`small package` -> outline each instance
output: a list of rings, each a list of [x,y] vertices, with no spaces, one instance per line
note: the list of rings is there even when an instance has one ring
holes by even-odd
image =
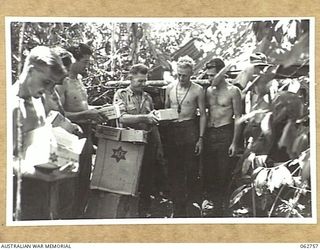
[[[96,129],[96,136],[100,138],[103,138],[111,140],[128,142],[143,143],[147,143],[147,138],[148,132],[143,130],[138,130],[122,128],[117,128],[108,126],[98,125]]]
[[[110,120],[117,119],[119,118],[121,114],[119,105],[115,105],[117,104],[113,105],[103,106],[97,109],[99,110],[99,111],[103,113],[103,115],[107,117]]]
[[[70,133],[73,133],[75,128],[73,123],[67,118],[57,111],[55,111],[51,110],[48,115],[46,119],[46,124],[51,124],[52,127],[60,127],[64,129]]]
[[[155,111],[155,115],[158,117],[159,121],[164,121],[175,120],[179,118],[178,113],[176,109],[160,109]]]

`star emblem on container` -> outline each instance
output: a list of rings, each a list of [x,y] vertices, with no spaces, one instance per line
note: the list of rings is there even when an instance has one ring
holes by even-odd
[[[57,162],[58,160],[58,155],[54,152],[50,154],[49,160],[51,160],[51,162]]]
[[[111,158],[115,158],[118,163],[121,160],[126,160],[125,156],[127,152],[128,151],[123,150],[121,145],[118,149],[112,149],[113,151],[113,156],[112,154]]]

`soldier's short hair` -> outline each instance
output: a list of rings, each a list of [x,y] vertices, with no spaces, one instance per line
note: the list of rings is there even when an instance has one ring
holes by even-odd
[[[187,55],[182,57],[181,57],[178,59],[177,66],[183,68],[189,68],[193,71],[195,63],[193,59]]]
[[[25,70],[26,69],[30,66],[32,66],[38,70],[43,70],[44,68],[48,68],[52,74],[56,76],[60,76],[62,78],[65,76],[67,76],[67,72],[64,66],[60,57],[54,50],[49,48],[50,47],[42,46],[38,46],[34,48],[30,51],[30,52],[26,58],[24,66]]]
[[[70,68],[71,64],[75,62],[75,59],[71,53],[72,52],[70,52],[63,48],[58,46],[52,48],[54,52],[56,52],[60,57],[64,66],[68,69]]]
[[[138,64],[133,65],[130,69],[130,75],[145,74],[145,75],[148,74],[148,67],[145,65],[140,63]]]
[[[210,61],[205,64],[205,68],[208,69],[210,69],[215,68],[217,72],[218,72],[225,67],[225,64],[221,58],[217,57],[218,58],[214,58],[210,60]]]
[[[77,46],[72,46],[67,48],[68,51],[72,54],[74,58],[78,61],[86,55],[92,55],[92,49],[87,44],[81,43]]]

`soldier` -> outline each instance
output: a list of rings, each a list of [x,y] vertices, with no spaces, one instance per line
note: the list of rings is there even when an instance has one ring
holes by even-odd
[[[17,82],[12,87],[13,91],[16,96],[15,104],[13,107],[13,135],[14,151],[17,150],[16,140],[17,132],[17,116],[19,111],[21,115],[19,120],[22,124],[22,130],[23,134],[44,125],[46,117],[42,97],[46,90],[51,91],[56,84],[62,84],[63,79],[67,73],[59,56],[49,48],[44,46],[39,46],[32,49],[27,57],[21,74]]]
[[[12,86],[14,102],[12,106],[13,108],[13,141],[14,173],[18,179],[14,178],[14,187],[18,192],[18,196],[14,198],[14,205],[21,209],[17,209],[18,214],[15,214],[17,220],[48,219],[43,212],[43,208],[47,205],[43,188],[43,183],[37,179],[31,178],[26,178],[20,179],[21,174],[33,175],[35,171],[34,166],[24,161],[15,161],[18,160],[24,160],[27,147],[34,142],[28,135],[30,131],[44,126],[46,115],[42,97],[46,90],[51,91],[56,84],[61,84],[63,79],[67,74],[59,56],[54,51],[47,47],[43,46],[39,46],[32,49],[26,58],[22,72],[17,82]],[[17,197],[23,197],[18,199],[18,204],[15,203]],[[36,175],[41,176],[40,172]]]
[[[145,149],[141,170],[139,189],[140,193],[139,210],[139,217],[147,217],[151,203],[150,195],[151,195],[154,183],[154,177],[156,160],[162,157],[162,147],[157,125],[158,121],[156,116],[153,111],[154,107],[152,99],[150,95],[142,90],[147,80],[148,68],[142,64],[136,64],[131,67],[130,72],[130,86],[124,89],[119,89],[114,96],[114,103],[120,105],[120,108],[124,111],[120,118],[120,122],[123,127],[128,127],[140,130],[148,131],[148,143]]]
[[[182,217],[191,216],[187,211],[187,206],[197,198],[199,165],[196,157],[201,154],[203,146],[203,137],[206,125],[205,104],[204,92],[201,86],[190,81],[193,71],[194,62],[189,56],[179,58],[177,66],[178,81],[169,85],[166,90],[165,108],[173,108],[177,110],[179,117],[176,121],[171,122],[168,128],[168,168],[169,180],[171,188],[170,192],[174,203],[174,217]],[[200,122],[197,118],[197,110],[200,114]]]
[[[67,49],[73,56],[76,60],[70,65],[69,76],[65,78],[62,85],[56,88],[60,98],[65,114],[65,116],[73,122],[80,125],[83,131],[84,135],[87,139],[81,154],[79,162],[79,176],[75,208],[77,210],[75,213],[77,217],[81,217],[83,215],[87,202],[89,191],[90,181],[90,177],[92,165],[93,144],[92,137],[92,125],[106,121],[106,119],[98,109],[89,109],[87,92],[83,83],[81,80],[81,75],[85,73],[89,65],[90,59],[92,52],[91,48],[85,44],[80,44],[77,46],[72,46]]]
[[[229,182],[231,179],[233,162],[232,162],[230,157],[235,156],[237,151],[237,145],[239,134],[239,130],[237,126],[234,126],[235,122],[241,115],[241,94],[239,88],[227,82],[224,76],[226,70],[224,62],[220,58],[216,58],[209,61],[206,65],[206,72],[211,85],[207,90],[206,95],[206,102],[209,112],[207,125],[204,142],[204,167],[203,171],[204,181],[204,187],[205,193],[209,195],[209,200],[215,200],[218,209],[222,209],[223,203],[227,201],[227,191]]]

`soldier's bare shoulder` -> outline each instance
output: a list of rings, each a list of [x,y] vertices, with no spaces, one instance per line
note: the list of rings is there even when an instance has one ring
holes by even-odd
[[[191,90],[192,92],[197,94],[198,95],[202,95],[200,94],[204,93],[203,91],[203,87],[200,85],[196,83],[192,83],[192,87]]]
[[[193,82],[192,83],[193,87],[198,90],[203,90],[203,88],[200,84]]]
[[[212,93],[214,89],[212,86],[209,86],[206,91],[208,93]]]
[[[55,88],[58,92],[60,94],[64,93],[68,87],[69,82],[69,78],[67,77],[65,78],[64,79],[61,85],[56,85]]]
[[[233,95],[239,95],[241,93],[240,89],[236,86],[232,84],[229,84],[228,88],[232,94]]]

